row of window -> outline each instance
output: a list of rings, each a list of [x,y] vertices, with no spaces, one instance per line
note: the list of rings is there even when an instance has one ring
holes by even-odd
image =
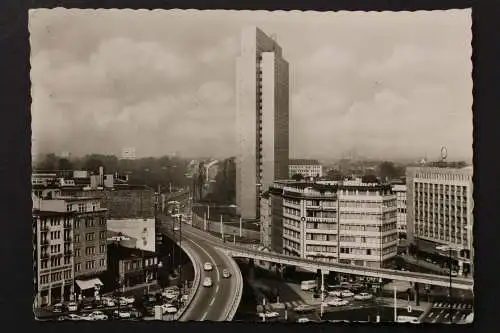
[[[317,222],[308,222],[306,223],[306,227],[307,229],[324,230],[337,230],[337,223],[333,223]]]
[[[71,270],[64,270],[66,271],[52,273],[50,274],[45,274],[40,276],[40,284],[47,284],[51,282],[59,282],[63,280],[73,279],[72,278],[72,274]]]
[[[294,237],[292,238],[297,238],[297,240],[300,236],[300,232],[299,232],[292,230],[284,228],[283,230],[283,234],[289,236]]]
[[[298,216],[302,215],[300,213],[300,210],[287,207],[284,207],[284,213],[292,215]]]
[[[94,246],[90,246],[85,248],[85,254],[87,255],[91,255],[96,254],[96,247]],[[106,246],[105,244],[101,244],[100,246],[99,244],[99,253],[102,254],[106,252]],[[80,248],[76,248],[75,251],[75,257],[80,257],[81,255],[81,250]]]
[[[378,208],[382,207],[382,203],[385,206],[392,207],[390,206],[395,206],[394,201],[395,200],[388,200],[383,203],[379,201],[357,201],[359,200],[349,201],[343,200],[339,203],[340,207],[353,208]]]
[[[321,211],[311,210],[307,210],[306,212],[306,216],[308,217],[327,218],[335,218],[337,217],[337,213],[334,211]]]
[[[421,191],[443,191],[451,193],[466,193],[467,191],[467,186],[457,185],[439,184],[427,183],[415,182],[415,188]]]
[[[378,213],[356,212],[341,212],[340,215],[340,219],[346,219],[363,220],[380,221],[389,219],[394,218],[396,218],[396,211],[390,211],[392,212]]]
[[[75,228],[80,228],[81,224],[80,222],[84,222],[85,227],[89,228],[92,227],[96,226],[98,223],[101,227],[102,226],[106,224],[106,219],[103,217],[86,217],[88,218],[84,218],[75,220]]]
[[[95,232],[85,233],[85,240],[88,241],[94,241],[96,238],[96,234]],[[101,240],[106,239],[106,231],[100,231],[99,234],[99,239]],[[80,236],[79,234],[75,234],[75,241],[76,243],[80,242]]]
[[[106,260],[104,259],[99,259],[98,263],[97,260],[90,260],[85,262],[85,270],[94,269],[97,265],[98,267],[102,267],[106,266]],[[80,272],[82,269],[81,263],[77,263],[76,265],[75,263],[75,272]]]
[[[292,248],[296,250],[300,250],[300,243],[291,241],[287,239],[283,239],[283,242],[284,246],[287,246]]]
[[[337,192],[339,195],[348,196],[363,196],[361,195],[370,196],[386,196],[394,194],[389,190],[383,191],[371,191],[365,190],[367,191],[359,190],[340,190]]]

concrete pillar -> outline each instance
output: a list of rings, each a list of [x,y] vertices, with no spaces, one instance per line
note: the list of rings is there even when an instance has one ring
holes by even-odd
[[[52,287],[53,286],[49,285],[48,296],[48,304],[51,305],[52,305]]]
[[[252,281],[255,279],[255,264],[253,259],[249,259],[248,272],[248,278],[251,282]]]
[[[419,283],[415,282],[414,285],[415,298],[415,302],[416,306],[419,306],[420,304],[419,286]]]
[[[62,301],[66,301],[67,299],[65,297],[65,286],[64,282],[61,286],[61,299]]]

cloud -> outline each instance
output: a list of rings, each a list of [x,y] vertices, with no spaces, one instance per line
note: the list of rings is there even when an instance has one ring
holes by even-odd
[[[291,156],[334,157],[349,149],[357,149],[373,156],[418,157],[442,144],[461,157],[472,155],[472,100],[470,11],[397,13],[306,13],[142,11],[83,11],[59,9],[41,11],[34,16],[30,10],[31,60],[33,134],[37,149],[44,151],[70,151],[75,155],[93,152],[119,152],[123,146],[135,146],[139,155],[160,155],[174,150],[189,155],[226,155],[235,153],[235,57],[239,51],[239,33],[242,26],[256,25],[269,34],[276,33],[285,58],[290,64],[290,108]]]

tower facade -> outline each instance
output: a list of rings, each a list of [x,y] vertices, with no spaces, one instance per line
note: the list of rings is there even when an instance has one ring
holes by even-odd
[[[260,196],[275,180],[288,179],[289,141],[289,63],[283,58],[281,48],[274,39],[255,27],[244,28],[242,33],[240,54],[237,58],[236,83],[236,95],[237,127],[239,151],[236,161],[236,199],[242,219],[257,219],[260,215]]]

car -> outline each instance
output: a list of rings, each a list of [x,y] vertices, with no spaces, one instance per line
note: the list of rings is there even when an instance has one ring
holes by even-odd
[[[78,315],[74,314],[69,314],[67,318],[70,320],[76,321],[78,320],[82,320],[82,317]]]
[[[181,229],[178,227],[174,227],[173,229],[174,231],[178,231]]]
[[[353,297],[354,295],[354,293],[349,290],[343,290],[341,293],[341,297]]]
[[[340,299],[336,298],[336,299],[331,300],[326,303],[330,306],[334,306],[335,307],[348,305],[350,303],[346,300]]]
[[[57,313],[62,313],[63,311],[63,304],[61,303],[56,303],[58,304],[54,304],[52,308],[52,312]]]
[[[116,310],[112,313],[115,315],[119,318],[129,318],[131,317],[131,313],[128,311],[120,310]]]
[[[222,274],[223,276],[223,278],[229,278],[231,275],[232,274],[228,271],[230,270],[224,269]]]
[[[212,285],[212,279],[209,277],[205,277],[205,278],[203,282],[203,286],[206,287],[211,287]]]
[[[207,262],[205,263],[204,264],[204,270],[207,271],[211,271],[213,268],[211,263]]]
[[[302,317],[297,319],[297,323],[306,323],[310,322],[310,319],[305,317]]]
[[[342,295],[342,291],[338,290],[332,290],[334,291],[329,291],[328,294],[328,296],[339,297],[343,296]]]
[[[129,304],[126,298],[124,297],[119,297],[117,301],[118,301],[119,306],[127,306]]]
[[[274,311],[269,311],[267,312],[263,312],[259,313],[259,317],[264,318],[262,317],[267,318],[275,318],[279,317],[279,313]]]
[[[71,302],[67,304],[67,308],[69,312],[76,312],[78,310],[78,306],[77,303],[73,302]]]
[[[178,312],[178,309],[174,306],[169,306],[164,308],[164,312],[162,313],[173,314],[174,314]]]
[[[95,311],[91,313],[86,317],[92,318],[90,319],[92,320],[107,320],[108,318],[108,316],[102,312],[100,311]]]
[[[369,300],[373,298],[373,296],[371,294],[363,292],[363,293],[358,294],[354,296],[354,299],[357,300]]]
[[[315,311],[315,308],[313,306],[305,304],[303,304],[294,308],[295,313],[296,312],[303,313],[307,312],[311,312]]]
[[[172,299],[177,298],[179,294],[179,290],[175,289],[168,289],[163,292],[162,291],[162,296],[168,299]]]
[[[107,297],[101,299],[103,304],[108,307],[112,307],[116,306],[116,305],[115,301],[111,298]]]
[[[127,296],[125,297],[124,297],[128,304],[133,304],[135,301],[135,297],[133,296]]]
[[[458,275],[458,273],[454,270],[452,270],[450,274],[451,274],[452,277],[457,277]]]

